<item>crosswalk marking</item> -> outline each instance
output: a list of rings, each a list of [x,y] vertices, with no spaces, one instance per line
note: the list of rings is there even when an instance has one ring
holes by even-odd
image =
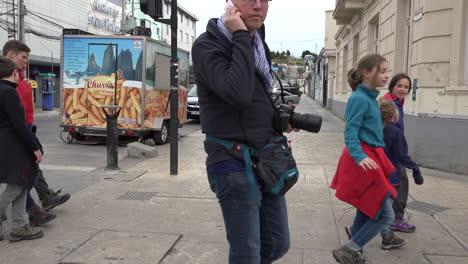
[[[98,168],[94,167],[76,166],[69,166],[55,165],[51,165],[43,164],[45,165],[40,165],[40,168],[44,170],[52,170],[71,171],[90,172]]]

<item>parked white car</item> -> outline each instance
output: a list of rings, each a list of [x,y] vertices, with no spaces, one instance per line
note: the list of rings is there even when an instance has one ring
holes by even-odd
[[[292,94],[286,91],[284,91],[284,102],[289,105],[296,104],[298,104],[300,100],[300,97],[297,95]],[[281,90],[278,90],[272,93],[272,98],[275,105],[276,105],[282,104],[281,94]]]

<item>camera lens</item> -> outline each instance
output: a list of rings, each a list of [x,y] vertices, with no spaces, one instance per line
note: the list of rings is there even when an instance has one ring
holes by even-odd
[[[291,120],[291,124],[294,128],[298,128],[304,130],[315,133],[319,132],[321,128],[322,120],[321,116],[308,113],[293,113]]]

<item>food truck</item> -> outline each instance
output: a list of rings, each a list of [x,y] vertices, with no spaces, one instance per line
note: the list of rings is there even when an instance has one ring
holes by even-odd
[[[171,50],[170,45],[141,36],[107,36],[85,35],[64,35],[62,42],[61,71],[61,111],[60,126],[74,138],[81,139],[85,136],[106,136],[106,117],[102,106],[115,105],[122,107],[117,120],[119,135],[139,137],[153,137],[157,144],[165,144],[168,139],[170,123],[170,58]],[[183,124],[186,120],[187,106],[187,93],[189,69],[189,52],[179,49],[178,54],[179,63],[178,78],[179,83],[178,100],[178,112],[179,124]]]

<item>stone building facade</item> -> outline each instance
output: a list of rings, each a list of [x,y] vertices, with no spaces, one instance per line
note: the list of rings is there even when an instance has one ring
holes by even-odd
[[[412,77],[414,84],[413,90],[406,98],[405,107],[405,134],[409,143],[410,153],[414,159],[422,165],[427,167],[468,174],[468,1],[460,0],[337,0],[333,16],[339,26],[335,39],[337,54],[336,73],[333,90],[328,99],[328,106],[339,115],[343,117],[347,101],[352,92],[347,83],[346,72],[355,66],[360,58],[371,53],[378,53],[388,58],[390,69],[390,76],[403,71]],[[387,92],[387,88],[382,88],[381,95]]]

